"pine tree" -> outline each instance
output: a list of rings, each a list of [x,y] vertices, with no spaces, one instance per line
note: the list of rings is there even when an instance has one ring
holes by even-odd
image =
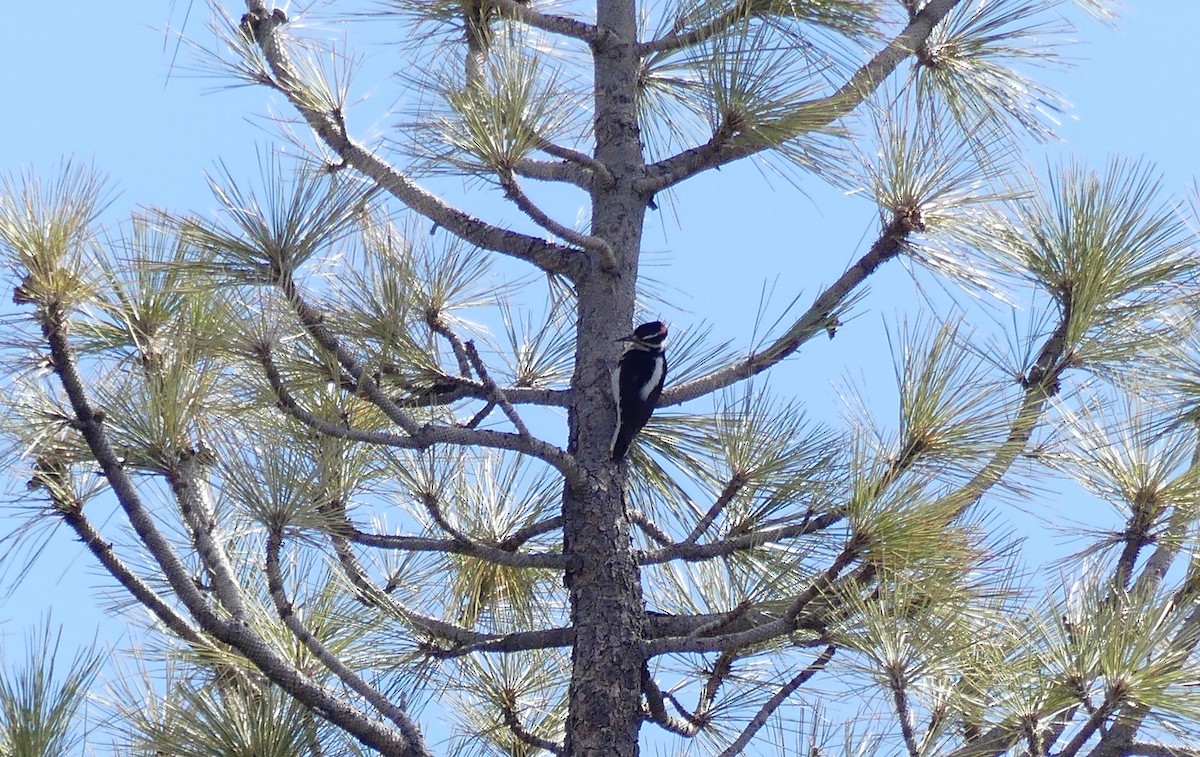
[[[54,181],[12,174],[0,191],[0,240],[20,313],[5,325],[6,436],[46,519],[68,527],[133,602],[146,609],[164,673],[112,705],[121,743],[133,755],[435,754],[425,716],[454,719],[453,754],[635,755],[641,743],[696,754],[1120,755],[1200,753],[1200,565],[1192,558],[1200,515],[1200,386],[1194,234],[1150,166],[1116,158],[1099,171],[1069,161],[1032,180],[1019,150],[1050,135],[1063,101],[1030,78],[1029,67],[1055,61],[1075,7],[1059,0],[595,0],[391,0],[362,10],[403,60],[404,114],[393,131],[371,140],[350,99],[354,57],[305,16],[248,0],[244,9],[213,3],[214,46],[195,45],[206,63],[265,90],[298,159],[265,151],[257,181],[227,167],[209,179],[219,214],[142,210],[116,229],[100,228],[110,195],[93,170],[68,165]],[[673,328],[669,379],[654,417],[623,462],[609,457],[616,415],[610,380],[625,334],[671,294],[645,276],[643,235],[649,213],[670,213],[685,182],[740,161],[756,161],[797,183],[822,181],[873,199],[880,226],[851,265],[756,340],[714,346],[701,328]],[[899,422],[850,402],[840,420],[813,420],[786,377],[812,340],[856,328],[879,271],[908,262],[1020,325],[992,334],[937,297],[890,323]],[[1024,572],[1015,537],[994,519],[998,507],[1042,508],[1047,485],[1065,475],[1112,506],[1119,517],[1062,566],[1062,586],[1048,589]],[[61,689],[69,713],[97,667],[87,658]],[[446,176],[472,181],[461,197],[431,191]],[[778,223],[796,224],[783,190]]]

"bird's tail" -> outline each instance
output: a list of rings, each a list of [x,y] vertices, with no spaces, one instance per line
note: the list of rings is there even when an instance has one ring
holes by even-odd
[[[612,446],[612,454],[611,459],[614,461],[619,461],[623,459],[627,452],[637,431],[631,427],[623,424],[618,430],[614,438]]]

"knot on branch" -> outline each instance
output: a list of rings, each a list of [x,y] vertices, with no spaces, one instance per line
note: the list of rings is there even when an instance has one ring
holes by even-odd
[[[954,58],[959,57],[958,46],[951,43],[933,46],[923,45],[916,51],[915,57],[919,65],[931,70],[935,70],[946,67]]]
[[[893,210],[892,226],[896,234],[907,235],[914,232],[924,232],[926,228],[920,205],[913,203],[906,205],[901,205]]]
[[[275,28],[288,22],[287,14],[281,8],[276,8],[268,12],[265,6],[247,12],[241,17],[239,27],[246,37],[261,45],[263,41]]]

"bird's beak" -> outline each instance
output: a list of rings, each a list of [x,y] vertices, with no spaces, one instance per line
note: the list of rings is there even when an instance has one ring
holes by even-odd
[[[625,336],[614,340],[614,342],[627,342],[634,341],[635,337],[635,333],[630,334]]]

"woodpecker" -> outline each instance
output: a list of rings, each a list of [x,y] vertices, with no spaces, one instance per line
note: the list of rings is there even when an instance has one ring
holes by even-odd
[[[613,374],[613,389],[617,407],[617,425],[611,445],[611,456],[614,461],[622,460],[636,435],[650,419],[662,390],[667,371],[665,350],[668,331],[667,326],[658,320],[639,325],[633,333],[615,341],[630,342]]]

